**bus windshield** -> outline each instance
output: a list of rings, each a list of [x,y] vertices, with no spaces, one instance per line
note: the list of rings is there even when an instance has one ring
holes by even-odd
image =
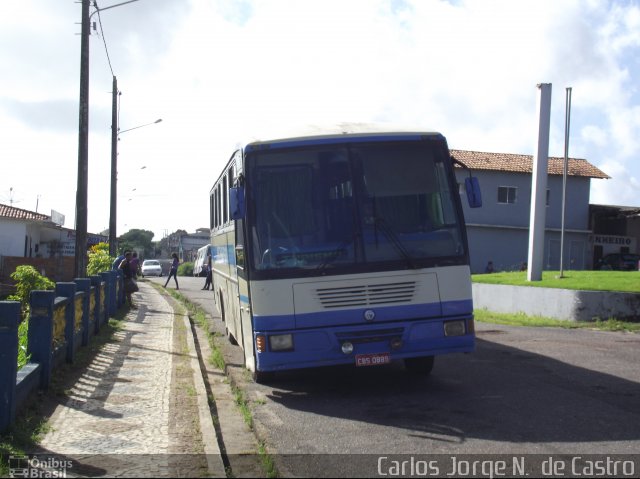
[[[455,203],[458,193],[449,175],[453,175],[444,142],[424,141],[387,141],[362,143],[319,145],[251,151],[246,157],[246,176],[249,205],[247,230],[253,271],[348,268],[386,264],[406,268],[424,267],[444,259],[463,261],[465,256],[460,210]]]

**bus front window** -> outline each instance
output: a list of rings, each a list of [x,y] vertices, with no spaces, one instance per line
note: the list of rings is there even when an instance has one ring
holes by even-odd
[[[257,270],[296,268],[317,268],[329,262],[353,262],[354,248],[352,240],[354,236],[353,191],[346,149],[309,149],[259,154],[251,171],[253,203],[254,207],[251,233],[252,237],[253,266]]]
[[[456,256],[464,254],[459,221],[443,158],[447,156],[424,142],[377,142],[372,144],[315,146],[254,152],[247,156],[247,185],[250,192],[247,247],[251,250],[251,263],[255,271],[346,269],[371,264],[389,263],[390,267],[417,267],[429,259]]]

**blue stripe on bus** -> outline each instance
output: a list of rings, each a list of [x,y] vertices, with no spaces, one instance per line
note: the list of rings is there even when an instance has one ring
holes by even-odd
[[[372,307],[357,309],[298,314],[261,316],[254,313],[254,331],[269,331],[336,326],[351,324],[365,324],[364,311],[373,310],[376,315],[374,320],[367,324],[373,325],[383,322],[423,319],[430,319],[471,314],[473,309],[472,300],[463,300],[438,303],[384,307]]]

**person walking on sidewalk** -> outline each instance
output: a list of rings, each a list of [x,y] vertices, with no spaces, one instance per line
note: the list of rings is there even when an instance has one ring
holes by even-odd
[[[168,283],[172,276],[173,276],[176,285],[176,289],[179,290],[179,287],[177,279],[177,271],[179,263],[178,257],[176,253],[173,253],[172,256],[173,259],[170,271],[165,284],[164,287],[166,288]]]
[[[124,259],[120,262],[119,269],[123,270],[124,282],[124,290],[126,298],[130,308],[136,309],[136,307],[132,301],[132,294],[135,292],[140,291],[136,283],[134,278],[134,274],[131,266],[132,254],[130,251],[126,251]]]

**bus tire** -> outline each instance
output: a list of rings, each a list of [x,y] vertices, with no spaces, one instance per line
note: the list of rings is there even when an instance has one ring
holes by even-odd
[[[404,359],[404,362],[406,371],[412,374],[419,374],[424,376],[428,376],[431,372],[433,368],[434,364],[434,356],[426,356],[424,357],[408,358]]]
[[[275,376],[275,372],[259,371],[252,371],[252,377],[255,382],[259,384],[267,384],[274,381]]]

